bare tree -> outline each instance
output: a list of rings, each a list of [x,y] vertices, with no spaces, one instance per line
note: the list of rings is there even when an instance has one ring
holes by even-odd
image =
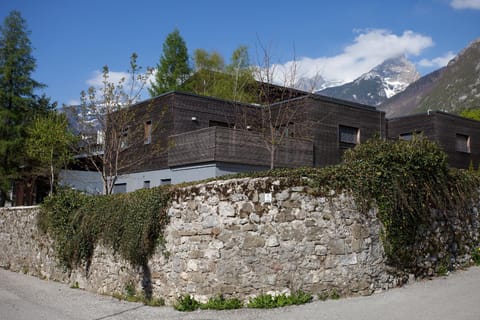
[[[123,77],[117,82],[111,81],[111,74],[108,66],[104,66],[102,74],[103,79],[101,88],[90,87],[87,92],[81,91],[81,110],[78,121],[82,142],[78,151],[88,163],[92,167],[102,176],[104,194],[110,194],[120,173],[137,165],[144,160],[141,156],[129,156],[129,151],[143,145],[153,129],[150,122],[150,127],[137,125],[139,123],[144,123],[144,119],[139,118],[131,107],[141,99],[141,95],[152,73],[152,68],[147,68],[146,72],[142,73],[141,67],[137,65],[137,55],[133,53],[130,59],[130,66],[127,76]]]
[[[299,121],[302,121],[304,114],[304,99],[299,98],[309,93],[294,89],[297,78],[297,64],[295,58],[282,70],[278,70],[279,65],[272,63],[272,56],[269,48],[265,47],[259,40],[259,45],[257,49],[257,66],[255,70],[256,78],[259,82],[257,92],[259,105],[256,112],[258,116],[247,116],[248,122],[252,124],[254,130],[260,133],[262,141],[270,156],[269,163],[272,170],[275,165],[275,158],[278,151],[287,138],[296,137],[307,137],[306,128],[299,126]],[[279,82],[279,86],[274,84]]]

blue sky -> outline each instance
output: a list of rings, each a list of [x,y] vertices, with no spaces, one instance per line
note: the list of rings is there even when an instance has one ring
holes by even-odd
[[[189,53],[198,48],[219,51],[227,60],[234,49],[241,45],[249,45],[252,62],[256,61],[259,42],[268,47],[273,61],[279,65],[287,65],[294,57],[298,64],[300,77],[318,74],[329,80],[347,81],[352,80],[387,58],[404,53],[414,63],[420,73],[425,74],[443,65],[472,41],[480,37],[480,0],[350,1],[263,1],[259,0],[225,1],[203,0],[164,1],[52,0],[1,0],[0,5],[1,22],[11,10],[19,10],[27,21],[37,66],[34,78],[48,86],[44,92],[59,104],[79,102],[80,91],[94,84],[102,67],[106,65],[119,74],[127,70],[129,58],[132,52],[137,52],[141,66],[154,66],[158,63],[165,37],[175,28],[179,29],[188,46]]]

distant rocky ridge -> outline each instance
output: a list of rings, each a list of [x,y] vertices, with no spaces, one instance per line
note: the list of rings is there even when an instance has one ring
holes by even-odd
[[[480,38],[474,41],[453,59],[449,62],[447,66],[431,73],[421,78],[410,85],[402,92],[381,104],[378,109],[385,111],[388,117],[405,115],[425,112],[429,110],[441,110],[454,113],[458,113],[465,109],[480,108]]]

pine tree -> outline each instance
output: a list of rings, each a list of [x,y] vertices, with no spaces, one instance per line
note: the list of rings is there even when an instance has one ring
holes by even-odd
[[[157,70],[154,82],[151,82],[151,87],[148,91],[152,97],[159,95],[166,92],[174,90],[180,87],[190,75],[191,71],[189,64],[187,47],[185,42],[181,36],[179,31],[176,29],[168,35],[163,45],[163,53],[160,58],[160,62],[157,66]]]
[[[38,102],[34,94],[35,89],[43,87],[42,84],[32,79],[31,75],[36,67],[36,62],[32,54],[32,49],[26,22],[18,11],[12,11],[5,19],[3,24],[0,28],[0,206],[4,205],[12,179],[17,177],[25,154],[23,149],[25,134],[25,129],[28,119],[31,118],[29,114]]]

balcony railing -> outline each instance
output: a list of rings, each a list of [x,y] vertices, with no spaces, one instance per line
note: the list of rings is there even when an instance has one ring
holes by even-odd
[[[171,143],[168,154],[168,166],[171,167],[198,163],[215,161],[253,165],[260,166],[270,166],[270,153],[266,147],[265,141],[259,133],[222,127],[210,127],[202,129],[172,136],[170,137]],[[313,166],[313,143],[306,140],[286,137],[276,152],[275,159],[275,167],[288,167]]]

